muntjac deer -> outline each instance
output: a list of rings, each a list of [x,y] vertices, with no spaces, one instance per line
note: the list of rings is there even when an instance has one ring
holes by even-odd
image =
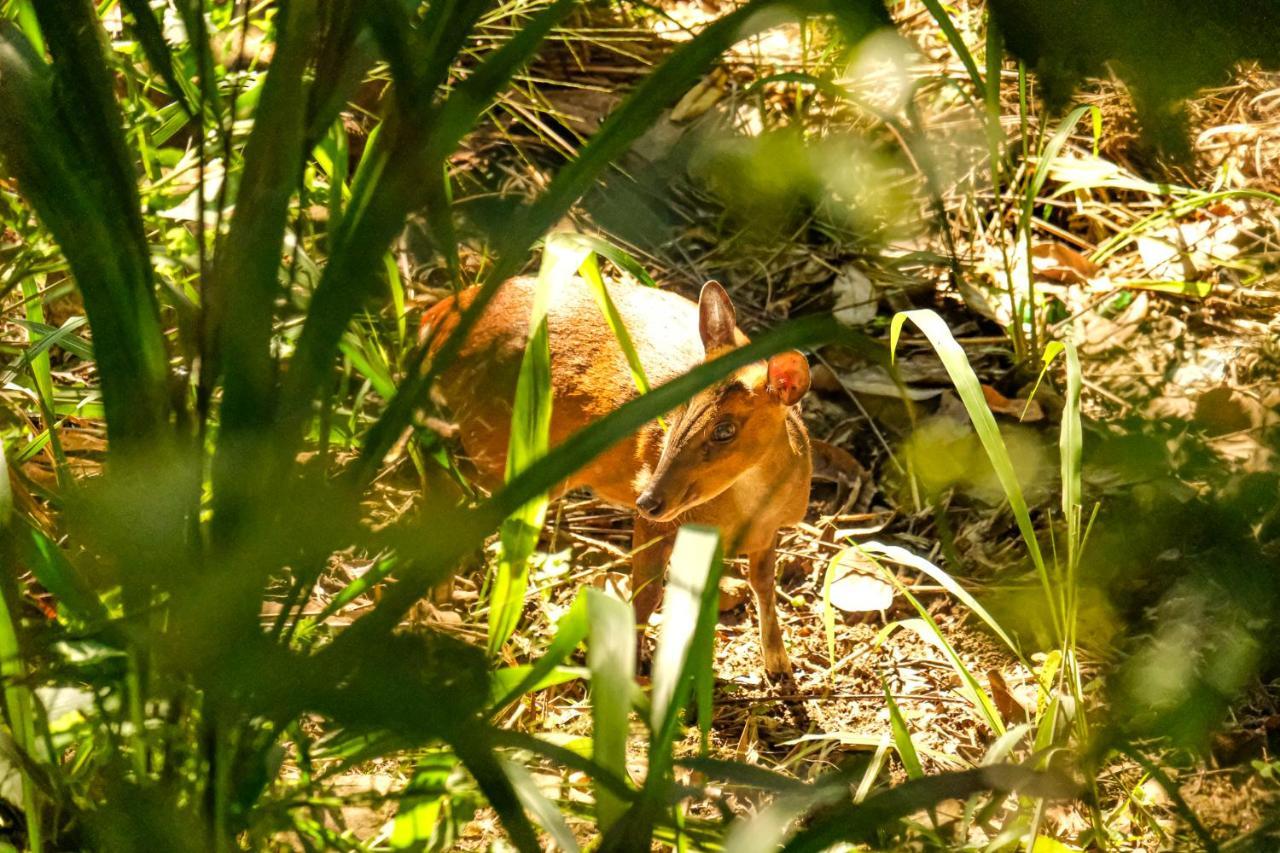
[[[757,604],[765,669],[771,676],[791,673],[775,603],[775,548],[779,529],[802,521],[808,505],[811,473],[810,444],[797,404],[810,386],[809,368],[804,355],[791,350],[747,366],[700,393],[667,418],[667,430],[652,422],[595,459],[561,485],[560,491],[585,485],[606,501],[638,510],[634,527],[633,602],[639,624],[645,624],[658,603],[675,532],[682,523],[698,523],[719,528],[726,552],[749,557],[749,582]],[[441,375],[437,390],[458,424],[461,441],[481,485],[493,490],[502,484],[508,445],[512,400],[527,333],[535,280],[519,277],[503,284],[454,361]],[[584,280],[574,279],[553,284],[548,309],[553,400],[550,439],[553,446],[638,394],[625,357]],[[662,384],[748,340],[735,326],[735,310],[720,284],[708,281],[697,304],[673,293],[638,285],[611,283],[609,290],[652,386]],[[435,350],[456,325],[460,309],[472,304],[474,287],[431,307],[422,321]]]

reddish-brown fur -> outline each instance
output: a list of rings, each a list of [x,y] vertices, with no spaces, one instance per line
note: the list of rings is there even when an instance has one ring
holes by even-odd
[[[562,484],[562,489],[585,486],[610,503],[638,509],[634,531],[633,596],[638,621],[643,625],[660,601],[661,581],[676,529],[685,522],[719,527],[727,552],[749,556],[749,578],[758,606],[766,670],[774,675],[790,671],[775,608],[774,551],[779,528],[800,522],[807,510],[811,469],[809,440],[795,404],[809,387],[808,365],[799,353],[789,352],[746,367],[699,394],[667,418],[667,432],[654,421],[608,450]],[[503,482],[514,389],[527,334],[534,280],[519,277],[503,284],[452,364],[441,375],[436,391],[451,411],[480,484],[493,489]],[[578,279],[554,285],[548,307],[553,398],[551,436],[553,446],[638,394],[627,364],[587,285]],[[610,292],[652,385],[663,384],[723,350],[747,342],[734,323],[733,307],[723,289],[713,282],[704,287],[699,305],[670,292],[622,283],[610,285]],[[435,306],[423,318],[433,337],[433,352],[458,322],[458,306],[469,307],[477,291],[474,287]]]

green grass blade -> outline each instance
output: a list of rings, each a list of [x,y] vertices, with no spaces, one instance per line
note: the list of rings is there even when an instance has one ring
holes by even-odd
[[[829,561],[823,575],[822,598],[823,609],[822,616],[828,654],[829,666],[832,670],[836,664],[835,649],[835,609],[831,599],[831,589],[835,579],[835,573],[840,564],[838,554]]]
[[[422,850],[432,838],[440,819],[442,810],[449,798],[448,781],[454,767],[453,758],[442,751],[432,751],[420,760],[411,781],[402,794],[388,843],[392,850]]]
[[[21,544],[24,564],[30,569],[37,581],[55,597],[59,604],[59,608],[81,625],[99,626],[106,621],[109,614],[101,599],[84,581],[76,569],[53,541],[33,527],[27,527],[18,537]]]
[[[1056,636],[1062,638],[1062,616],[1059,612],[1048,571],[1013,464],[981,389],[981,385],[966,356],[941,317],[931,310],[923,309],[898,313],[892,320],[890,334],[890,351],[895,352],[903,324],[909,319],[923,332],[939,356],[967,412],[1012,509],[1017,525],[1034,564],[1045,594]]]
[[[993,188],[997,195],[1001,193],[1003,161],[1001,147],[1004,137],[1001,122],[1001,108],[1000,99],[1003,58],[1003,42],[996,20],[988,11],[986,17],[985,65],[986,69],[984,95],[986,114],[985,127]]]
[[[981,719],[998,735],[1005,731],[1005,726],[993,702],[970,671],[927,609],[896,576],[893,572],[889,571],[871,555],[856,545],[851,547],[864,555],[913,607],[919,616],[919,620],[905,620],[895,623],[900,627],[905,627],[919,634],[923,640],[938,645],[962,684],[961,694],[971,702]],[[893,624],[881,633],[886,634]]]
[[[779,796],[749,819],[740,818],[731,825],[723,849],[735,853],[774,853],[782,847],[798,821],[805,813],[837,800],[842,792],[834,787],[817,787],[801,793]]]
[[[163,34],[162,30],[153,10],[147,0],[122,0],[122,5],[128,12],[133,21],[133,30],[153,71],[160,75],[168,88],[168,93],[190,117],[196,115],[196,109],[187,98],[185,89],[178,78],[171,49]]]
[[[650,387],[643,366],[635,349],[634,344],[602,278],[594,253],[589,253],[579,270],[587,282],[608,325],[627,361],[633,381],[640,394],[648,393]]]
[[[26,755],[33,755],[36,747],[36,700],[26,683],[26,667],[17,632],[18,624],[15,618],[18,592],[16,585],[17,575],[0,579],[3,592],[0,596],[0,678],[2,682],[6,716],[15,743]],[[41,826],[42,812],[35,784],[29,773],[21,773],[22,805],[27,818],[28,844],[33,852],[43,850]],[[13,535],[13,501],[5,445],[0,441],[0,532],[6,540]],[[10,568],[13,564],[9,558],[3,561]]]
[[[1097,132],[1100,127],[1101,115],[1099,108],[1091,105],[1076,107],[1058,126],[1039,155],[1035,169],[1025,192],[1020,212],[1019,229],[1020,233],[1026,233],[1029,227],[1036,201],[1043,188],[1053,162],[1058,156],[1080,119],[1087,113],[1092,113],[1095,133],[1095,145],[1097,141]]]
[[[1027,403],[1019,417],[1020,421],[1025,419],[1028,410],[1049,368],[1058,355],[1063,351],[1064,345],[1059,341],[1048,341],[1041,354],[1042,366],[1035,383],[1027,397]]]
[[[527,692],[570,656],[577,647],[587,638],[590,628],[587,597],[580,593],[575,599],[569,610],[558,620],[554,637],[541,657],[527,671],[523,678],[508,690],[490,706],[491,713],[496,713]]]
[[[721,547],[718,530],[686,524],[677,534],[669,565],[661,627],[654,656],[651,707],[650,779],[657,781],[670,770],[672,762],[671,747],[678,731],[680,711],[687,705],[694,680],[709,674],[714,638],[719,578],[722,570]],[[700,723],[709,724],[711,708],[700,708]]]
[[[459,758],[473,777],[488,803],[497,814],[516,849],[524,853],[536,853],[540,849],[536,833],[523,809],[519,796],[503,767],[500,756],[485,739],[479,738],[476,733],[461,733],[457,741],[452,744]]]
[[[291,2],[278,26],[278,46],[267,75],[252,131],[245,148],[243,177],[227,239],[222,243],[216,262],[214,285],[216,318],[214,327],[220,335],[221,359],[225,367],[224,398],[221,410],[222,435],[233,436],[243,430],[259,429],[270,420],[271,396],[275,387],[275,367],[270,348],[275,302],[280,292],[280,260],[290,201],[300,176],[305,112],[304,77],[315,21],[315,0]]]
[[[262,515],[256,507],[272,505],[279,493],[278,459],[268,431],[274,412],[277,368],[271,346],[275,304],[282,290],[279,271],[290,202],[302,170],[306,104],[304,82],[315,25],[316,0],[299,0],[287,4],[277,22],[277,49],[268,71],[244,156],[244,169],[227,238],[221,242],[215,259],[205,324],[210,342],[202,369],[211,372],[201,383],[211,388],[218,372],[224,380],[217,448],[213,461],[214,511],[211,534],[218,544],[225,547],[243,522]],[[257,606],[246,600],[242,607]]]
[[[27,348],[21,361],[29,366],[38,401],[41,417],[48,435],[54,458],[56,476],[59,487],[66,493],[73,487],[68,463],[59,434],[59,428],[54,411],[54,389],[49,351],[54,339],[62,330],[38,337],[37,327],[45,327],[44,303],[35,277],[28,275],[23,278],[21,284],[29,331],[33,345]]]
[[[598,590],[586,589],[585,598],[590,621],[590,639],[588,647],[588,665],[591,671],[592,759],[618,778],[627,779],[627,747],[636,650],[634,617],[630,605]],[[629,804],[598,783],[595,790],[597,822],[600,831],[605,832],[627,811]]]
[[[1022,654],[1021,650],[1012,638],[974,596],[966,590],[949,574],[929,561],[899,546],[888,545],[875,541],[860,543],[860,549],[895,563],[913,568],[928,576],[960,601],[984,622],[1005,644],[1008,648],[1030,671],[1031,667]]]
[[[874,844],[882,831],[895,825],[897,821],[951,799],[964,799],[982,791],[1018,792],[1024,795],[1060,799],[1074,795],[1074,786],[1060,777],[1006,764],[926,776],[869,797],[861,804],[832,807],[817,815],[783,848],[784,853],[817,853],[831,849],[841,842]]]
[[[1031,317],[1030,343],[1033,354],[1038,347],[1037,314],[1034,276],[1031,261],[1031,221],[1036,201],[1044,185],[1051,167],[1079,120],[1088,112],[1093,115],[1094,141],[1096,147],[1101,126],[1101,112],[1097,106],[1079,106],[1067,116],[1054,132],[1040,153],[1032,178],[1028,183],[1021,205],[1018,234],[1024,245],[1027,258],[1027,303]],[[1016,310],[1011,321],[1015,324],[1022,323]]]
[[[534,816],[555,843],[558,849],[567,853],[578,853],[579,847],[573,834],[557,806],[544,796],[533,776],[523,767],[511,761],[503,761],[502,764],[524,808]]]
[[[1068,340],[1065,345],[1067,386],[1060,435],[1060,446],[1062,489],[1062,509],[1064,518],[1068,520],[1077,519],[1082,505],[1081,469],[1082,465],[1082,434],[1080,404],[1082,381],[1080,362],[1074,342]],[[1074,526],[1078,532],[1078,519]],[[1071,538],[1073,543],[1078,535]]]
[[[922,778],[925,774],[916,749],[905,720],[889,689],[887,682],[882,674],[881,679],[882,688],[890,718],[892,736],[895,748],[910,780]]]
[[[523,354],[512,407],[512,418],[506,464],[506,477],[509,482],[548,452],[553,401],[547,311],[551,288],[571,277],[587,251],[548,241],[537,280],[529,321],[531,332]],[[492,587],[489,623],[488,650],[495,656],[514,630],[523,607],[528,578],[528,561],[536,547],[547,508],[547,495],[545,491],[531,497],[524,505],[513,510],[500,528],[500,551]]]
[[[648,287],[657,287],[657,284],[644,267],[634,256],[607,240],[588,234],[573,234],[571,239],[586,246],[598,255],[607,259],[621,270],[631,275],[638,281]]]
[[[971,51],[956,28],[948,13],[938,0],[922,0],[923,4],[938,24],[949,44],[962,62],[974,85],[979,100],[986,100],[987,87],[980,73]]]
[[[87,319],[82,315],[69,317],[61,326],[56,328],[42,322],[13,318],[13,322],[23,326],[30,331],[33,343],[24,350],[22,358],[15,368],[19,370],[30,364],[37,358],[47,353],[56,345],[85,361],[93,361],[94,357],[91,343],[75,333],[86,325]]]

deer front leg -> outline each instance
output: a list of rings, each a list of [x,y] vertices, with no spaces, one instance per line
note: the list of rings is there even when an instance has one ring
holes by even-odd
[[[673,544],[673,529],[671,525],[656,524],[637,515],[633,531],[632,584],[632,601],[637,625],[642,631],[661,600],[665,572]]]
[[[793,670],[786,651],[776,609],[775,567],[777,535],[769,548],[749,554],[749,581],[756,601],[760,631],[760,642],[764,659],[766,673],[772,680],[778,677],[789,677]]]

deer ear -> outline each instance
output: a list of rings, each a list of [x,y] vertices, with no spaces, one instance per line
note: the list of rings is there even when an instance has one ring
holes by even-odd
[[[705,283],[700,293],[699,306],[699,330],[705,353],[710,354],[718,350],[735,347],[736,314],[731,301],[725,289],[717,282],[713,280]]]
[[[808,363],[804,355],[793,350],[780,353],[770,358],[767,367],[767,391],[785,406],[794,405],[806,394],[810,386],[810,372]]]

